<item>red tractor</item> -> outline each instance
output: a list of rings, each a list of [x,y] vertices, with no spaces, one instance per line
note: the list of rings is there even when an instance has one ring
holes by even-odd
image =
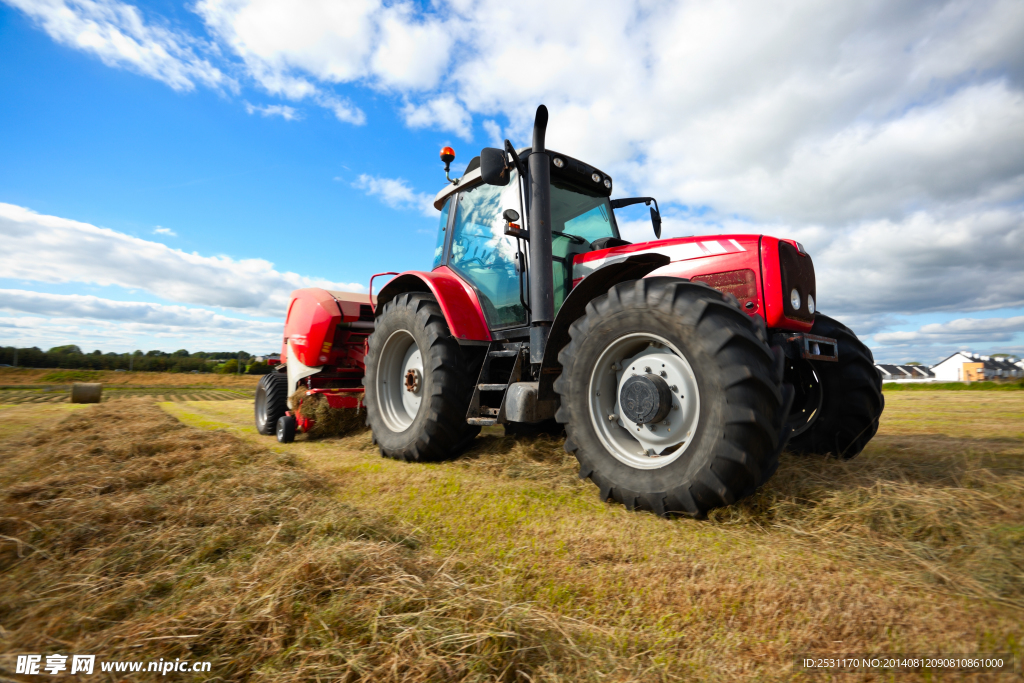
[[[363,408],[382,456],[418,462],[454,458],[487,425],[504,424],[507,430],[565,428],[565,449],[579,460],[580,476],[596,483],[602,500],[614,499],[629,508],[697,516],[750,495],[776,471],[781,449],[851,459],[876,433],[884,402],[870,350],[844,325],[817,312],[813,261],[798,242],[761,235],[727,235],[660,240],[661,216],[654,198],[611,199],[613,180],[597,168],[545,147],[547,109],[538,108],[531,148],[484,149],[434,200],[441,220],[431,272],[401,272],[371,297],[308,288],[293,293],[285,327],[282,366],[262,380],[256,395],[256,427],[285,441],[312,425],[301,404],[318,393],[335,408]],[[632,244],[620,238],[614,210],[640,202],[649,206],[657,241]],[[454,152],[441,150],[447,177]]]

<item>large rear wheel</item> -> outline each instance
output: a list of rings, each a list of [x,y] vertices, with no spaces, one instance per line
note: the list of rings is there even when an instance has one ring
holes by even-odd
[[[364,380],[367,421],[382,455],[401,460],[418,462],[448,459],[458,454],[479,432],[479,428],[466,424],[466,414],[473,387],[470,369],[457,341],[452,337],[440,307],[431,295],[419,292],[402,294],[386,304],[369,339]]]
[[[876,433],[884,406],[884,397],[881,390],[881,378],[874,365],[872,353],[848,327],[829,317],[817,314],[811,333],[832,338],[838,341],[838,362],[794,360],[787,369],[787,379],[792,375],[792,383],[798,387],[798,404],[801,396],[806,396],[808,409],[806,417],[801,424],[794,424],[794,434],[789,443],[788,449],[799,453],[829,455],[843,459],[850,459],[859,454]]]
[[[570,327],[571,342],[558,354],[564,371],[554,385],[562,401],[556,417],[567,429],[566,450],[578,457],[581,478],[590,478],[599,488],[601,498],[661,514],[676,512],[702,517],[712,508],[728,505],[754,492],[776,471],[789,392],[783,392],[779,359],[766,344],[764,333],[738,306],[735,300],[705,286],[672,278],[652,278],[619,284],[587,306],[586,314]]]

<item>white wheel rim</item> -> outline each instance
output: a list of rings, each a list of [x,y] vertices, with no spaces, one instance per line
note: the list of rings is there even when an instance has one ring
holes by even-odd
[[[424,391],[424,380],[423,365],[420,351],[412,335],[403,329],[393,333],[384,344],[377,374],[376,386],[381,414],[386,425],[394,432],[402,432],[409,428],[419,411]],[[406,376],[412,370],[418,379],[413,390],[408,390],[406,386]]]
[[[683,454],[695,438],[700,415],[700,397],[695,374],[686,358],[675,346],[659,336],[645,333],[624,335],[608,346],[599,358],[591,374],[588,389],[588,400],[592,424],[603,445],[616,459],[633,468],[649,470],[665,467]],[[646,373],[648,367],[654,375],[661,375],[672,389],[672,408],[664,421],[654,425],[638,425],[624,416],[618,402],[623,383],[632,375]]]

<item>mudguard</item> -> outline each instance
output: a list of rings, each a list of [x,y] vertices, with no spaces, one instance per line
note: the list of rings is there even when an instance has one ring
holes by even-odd
[[[605,293],[618,283],[642,278],[649,273],[670,263],[670,257],[654,252],[626,255],[597,269],[582,279],[569,293],[555,317],[549,335],[542,364],[537,398],[542,401],[558,399],[553,387],[554,382],[561,373],[561,366],[557,358],[558,354],[570,341],[569,329],[572,323],[583,315],[586,307],[593,299]]]
[[[460,341],[471,341],[488,342],[492,340],[479,300],[474,289],[444,265],[431,272],[409,271],[400,274],[387,283],[377,297],[377,311],[401,293],[416,291],[432,293],[438,302],[447,321],[451,334]]]

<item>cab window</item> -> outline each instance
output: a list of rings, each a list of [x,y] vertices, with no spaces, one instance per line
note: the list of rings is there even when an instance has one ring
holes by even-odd
[[[553,178],[551,186],[552,244],[555,311],[559,309],[572,286],[572,263],[575,255],[591,251],[591,242],[604,237],[619,237],[613,214],[607,197],[590,194],[579,188]]]

